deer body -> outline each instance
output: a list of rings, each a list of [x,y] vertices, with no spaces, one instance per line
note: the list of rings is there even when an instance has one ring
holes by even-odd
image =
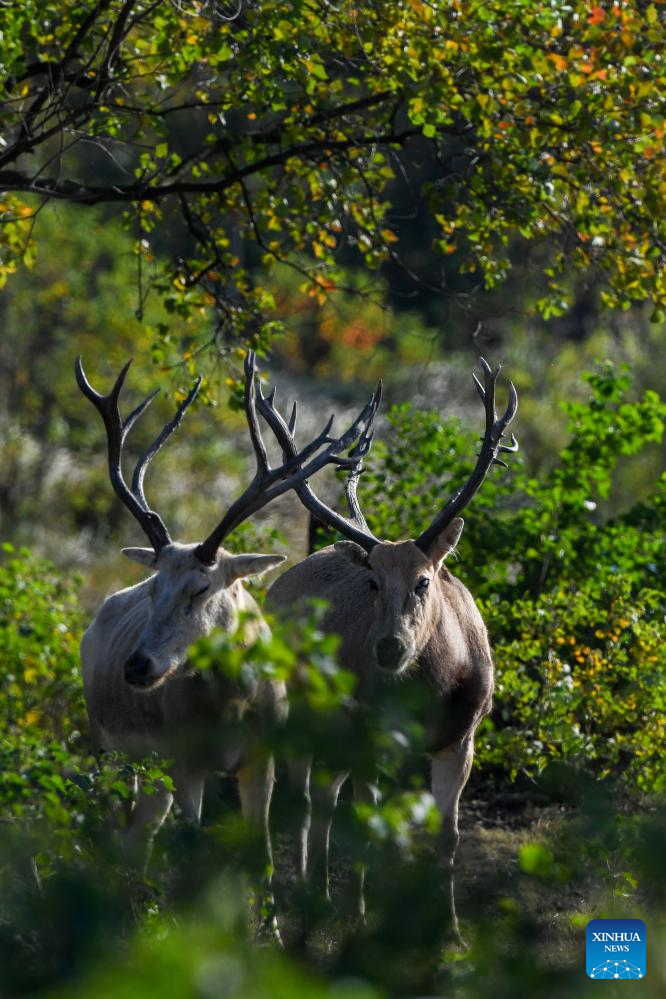
[[[341,636],[341,665],[357,674],[357,700],[372,705],[382,686],[400,677],[420,694],[415,701],[426,735],[424,748],[432,759],[432,791],[441,816],[442,844],[446,875],[448,919],[454,937],[459,937],[453,894],[453,862],[458,839],[458,803],[472,766],[475,730],[492,703],[493,667],[486,629],[470,593],[442,564],[455,548],[464,525],[459,514],[473,498],[493,464],[506,464],[498,455],[517,450],[517,442],[511,434],[511,444],[501,443],[517,411],[517,393],[511,384],[506,412],[499,418],[495,408],[495,389],[499,367],[494,372],[482,357],[484,383],[473,377],[485,410],[485,430],[474,470],[465,485],[445,504],[415,541],[383,542],[369,530],[356,496],[363,460],[372,443],[371,424],[350,453],[351,461],[345,489],[350,518],[341,515],[319,499],[306,477],[294,489],[311,516],[346,538],[287,571],[269,590],[269,606],[289,614],[306,598],[319,597],[331,604],[323,627]],[[294,768],[302,783],[305,806],[300,838],[302,875],[307,875],[309,863],[323,879],[323,889],[328,892],[327,856],[331,822],[338,794],[348,774],[341,771],[325,789],[317,782],[309,789],[311,760]],[[261,399],[257,408],[282,447],[285,460],[296,455],[293,417],[288,425],[270,400]],[[366,801],[373,798],[373,788],[362,775],[353,775],[355,796]],[[362,875],[359,888],[359,909],[364,912]]]
[[[323,630],[341,636],[340,664],[357,676],[356,700],[371,708],[382,703],[385,685],[400,683],[395,696],[409,702],[425,732],[424,748],[431,760],[432,790],[441,818],[441,849],[445,871],[445,897],[453,935],[458,935],[453,892],[453,860],[458,841],[458,803],[472,766],[475,729],[492,705],[493,665],[485,625],[469,591],[441,563],[463,527],[458,517],[442,547],[430,559],[411,542],[376,544],[368,555],[351,542],[342,542],[317,552],[282,575],[271,587],[266,605],[280,613],[293,613],[305,594],[325,600],[330,604],[322,623]],[[340,773],[326,788],[303,789],[307,801],[300,838],[302,874],[316,877],[328,893],[327,855],[332,817],[339,792],[349,773]],[[357,800],[372,800],[373,790],[362,776],[351,773]],[[361,877],[358,904],[362,915],[365,907]],[[300,771],[307,783],[308,766]]]
[[[255,614],[254,636],[249,628],[246,638],[269,634],[257,605],[237,575],[265,571],[282,562],[282,556],[233,556],[222,549],[211,568],[198,564],[195,545],[168,544],[156,558],[145,549],[126,550],[134,557],[154,561],[157,571],[152,577],[108,597],[86,632],[80,645],[84,690],[93,741],[101,749],[123,751],[136,760],[151,752],[172,761],[173,794],[164,786],[150,794],[140,793],[131,813],[125,839],[130,859],[142,862],[149,837],[164,821],[174,799],[190,822],[200,822],[205,774],[220,771],[238,776],[245,819],[263,828],[270,860],[268,817],[273,780],[273,761],[267,754],[258,752],[257,726],[264,729],[285,719],[287,709],[285,684],[280,681],[259,680],[243,687],[212,667],[202,675],[188,668],[187,654],[190,644],[218,628],[234,632],[241,611]]]

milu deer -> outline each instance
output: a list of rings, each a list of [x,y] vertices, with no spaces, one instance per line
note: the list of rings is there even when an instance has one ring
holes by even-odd
[[[470,592],[443,564],[455,548],[464,526],[460,514],[476,493],[493,463],[505,465],[498,453],[518,450],[514,435],[509,445],[501,442],[517,411],[517,393],[511,383],[507,409],[499,419],[495,409],[495,389],[499,368],[493,372],[483,357],[484,385],[473,376],[485,409],[485,431],[476,466],[467,483],[447,502],[417,539],[397,542],[381,541],[370,532],[355,495],[363,458],[372,443],[370,434],[361,438],[355,450],[357,464],[351,469],[346,486],[349,519],[331,509],[318,498],[307,481],[300,481],[295,491],[312,516],[346,538],[291,567],[270,587],[266,605],[272,610],[292,615],[304,596],[321,598],[330,604],[322,628],[341,637],[340,663],[357,676],[357,699],[370,706],[383,686],[400,677],[403,689],[419,690],[427,752],[431,759],[431,788],[441,819],[441,854],[444,862],[446,913],[452,936],[459,939],[453,888],[453,863],[458,840],[458,803],[472,766],[475,729],[490,709],[493,690],[493,664],[486,629]],[[300,768],[305,806],[301,834],[301,874],[315,874],[328,894],[328,846],[332,819],[339,792],[350,773],[342,771],[326,786],[308,786],[311,761],[304,761]],[[281,445],[285,460],[297,454],[293,419],[287,424],[269,399],[261,398],[257,407]],[[370,801],[374,793],[366,775],[351,773],[355,798]],[[363,877],[361,873],[358,904],[364,914]]]
[[[108,396],[95,391],[85,376],[80,357],[76,363],[77,385],[101,415],[107,434],[109,476],[113,489],[144,531],[152,547],[123,549],[124,555],[154,572],[147,580],[108,596],[82,639],[81,654],[84,688],[93,741],[101,749],[123,751],[136,758],[153,751],[173,761],[173,793],[163,785],[149,794],[139,790],[125,833],[126,848],[133,861],[145,859],[151,834],[164,822],[174,798],[186,817],[197,824],[200,819],[205,774],[223,772],[237,775],[243,816],[265,836],[267,860],[271,859],[268,815],[274,778],[272,756],[258,750],[259,740],[251,738],[252,728],[279,722],[287,712],[285,683],[264,678],[243,687],[213,668],[198,674],[188,666],[188,648],[216,628],[233,631],[243,611],[253,615],[255,634],[269,633],[252,596],[241,584],[245,578],[267,572],[284,561],[282,555],[232,554],[221,546],[234,527],[328,463],[346,463],[340,456],[368,426],[376,409],[370,403],[340,438],[330,437],[331,422],[307,445],[276,468],[271,468],[256,416],[256,360],[251,352],[245,362],[245,411],[257,469],[250,484],[204,541],[196,545],[173,542],[161,517],[147,504],[143,482],[149,463],[173,433],[198,392],[199,381],[137,464],[129,487],[121,468],[126,437],[154,397],[147,398],[123,421],[117,404],[130,363],[122,370]]]

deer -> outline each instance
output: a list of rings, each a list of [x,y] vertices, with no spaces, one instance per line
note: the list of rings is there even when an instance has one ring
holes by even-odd
[[[371,710],[379,691],[398,681],[420,692],[420,719],[425,731],[425,749],[430,761],[431,790],[440,818],[439,851],[443,868],[443,919],[453,939],[462,944],[454,897],[454,859],[459,840],[458,814],[460,797],[471,772],[476,728],[492,706],[494,670],[487,630],[471,593],[444,564],[458,544],[465,523],[460,514],[472,500],[493,464],[506,465],[499,453],[518,451],[518,442],[512,433],[510,443],[502,443],[517,412],[518,397],[511,382],[507,409],[499,418],[494,404],[499,365],[494,371],[482,357],[483,383],[473,375],[485,412],[485,429],[477,462],[468,480],[443,506],[415,540],[381,541],[369,529],[357,498],[357,486],[372,440],[371,425],[357,443],[345,487],[349,517],[342,515],[318,498],[307,479],[300,480],[294,489],[312,519],[342,535],[342,539],[312,554],[283,573],[269,588],[265,606],[277,614],[294,615],[307,595],[328,602],[321,628],[340,637],[339,663],[356,676],[356,701]],[[329,899],[328,856],[331,825],[340,790],[351,773],[340,771],[324,786],[311,781],[312,758],[294,762],[292,777],[299,785],[302,804],[298,867],[301,877],[312,879]],[[258,409],[281,447],[285,460],[296,457],[295,411],[287,424],[270,398],[259,398]],[[351,772],[354,800],[372,804],[377,794],[366,774]],[[359,918],[365,918],[364,870],[359,871],[357,905]]]
[[[257,367],[253,351],[245,359],[244,409],[256,465],[255,476],[203,542],[183,544],[172,540],[164,521],[145,499],[144,480],[149,464],[176,430],[202,384],[199,378],[174,415],[138,460],[129,486],[122,472],[123,451],[128,435],[160,390],[145,399],[123,420],[118,402],[131,361],[124,366],[109,393],[104,396],[91,387],[79,356],[74,369],[79,388],[99,413],[106,431],[109,476],[112,488],[143,530],[151,546],[123,548],[122,554],[150,571],[148,578],[107,597],[83,636],[81,647],[83,686],[93,744],[97,751],[120,751],[136,759],[153,752],[173,762],[170,773],[172,789],[163,782],[149,793],[138,786],[124,834],[124,849],[132,864],[148,861],[152,841],[175,801],[188,822],[200,824],[205,776],[216,771],[237,776],[243,818],[263,839],[267,870],[272,869],[269,811],[274,780],[274,763],[270,752],[261,750],[257,730],[283,722],[287,712],[287,693],[284,681],[260,678],[241,686],[215,668],[197,672],[188,664],[188,650],[195,641],[217,629],[233,632],[242,616],[252,617],[242,641],[270,635],[269,627],[243,581],[273,570],[285,560],[283,555],[253,553],[233,554],[223,546],[230,534],[242,522],[327,464],[350,461],[341,454],[364,432],[376,410],[372,400],[339,438],[330,435],[333,418],[307,445],[272,468],[256,415]]]

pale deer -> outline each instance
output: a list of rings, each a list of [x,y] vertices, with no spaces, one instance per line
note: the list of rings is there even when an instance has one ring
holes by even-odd
[[[273,499],[291,489],[328,463],[344,464],[347,459],[337,457],[370,425],[376,406],[372,401],[339,439],[329,436],[332,420],[304,449],[271,468],[256,416],[256,360],[251,352],[245,363],[245,411],[256,462],[255,477],[206,539],[197,545],[173,542],[161,517],[149,506],[144,493],[144,477],[150,462],[178,426],[198,391],[200,379],[137,464],[129,487],[120,468],[126,437],[155,395],[145,400],[124,420],[117,405],[129,365],[124,366],[108,396],[95,392],[84,374],[80,357],[76,363],[76,378],[81,391],[97,409],[106,427],[109,475],[114,491],[142,527],[152,547],[122,549],[128,558],[154,571],[150,577],[107,598],[82,638],[81,655],[85,696],[93,741],[101,749],[123,751],[136,759],[152,751],[172,761],[173,793],[163,784],[149,794],[139,790],[125,833],[126,849],[136,859],[146,858],[149,839],[165,820],[174,798],[185,816],[196,824],[200,821],[205,774],[223,772],[237,775],[243,816],[265,836],[267,860],[271,858],[268,816],[274,778],[273,759],[251,735],[252,727],[267,725],[284,718],[287,708],[285,683],[264,678],[240,685],[215,668],[198,673],[188,666],[188,650],[195,641],[216,628],[234,631],[242,611],[254,616],[254,634],[269,632],[253,597],[242,585],[243,579],[266,572],[282,563],[284,555],[232,554],[221,545],[234,528]]]
[[[292,615],[305,596],[321,598],[330,604],[322,628],[341,637],[340,663],[357,676],[357,700],[371,706],[381,686],[401,678],[405,687],[421,688],[427,754],[431,757],[431,789],[441,818],[441,845],[445,874],[446,915],[453,937],[459,937],[453,891],[453,863],[458,840],[458,803],[471,770],[477,725],[490,710],[493,690],[493,663],[485,625],[469,591],[443,564],[454,550],[464,528],[460,513],[472,499],[493,463],[505,465],[498,453],[518,450],[512,433],[510,446],[501,442],[517,411],[517,393],[511,383],[507,409],[499,419],[495,409],[495,388],[499,367],[493,372],[483,357],[484,385],[473,376],[485,408],[486,426],[477,463],[469,480],[436,515],[429,526],[415,540],[383,541],[371,534],[357,501],[356,490],[363,459],[371,444],[370,434],[361,438],[346,486],[349,520],[319,500],[306,480],[299,483],[295,491],[312,516],[346,538],[313,554],[284,573],[268,590],[267,608]],[[332,819],[339,792],[349,773],[341,771],[329,785],[308,787],[311,760],[301,764],[304,811],[300,842],[302,876],[317,872],[323,889],[328,894],[328,847]],[[257,407],[279,441],[285,460],[296,455],[293,418],[288,426],[269,399],[261,398]],[[351,773],[356,800],[372,800],[374,791],[366,775]],[[357,905],[364,914],[363,879],[361,875]]]

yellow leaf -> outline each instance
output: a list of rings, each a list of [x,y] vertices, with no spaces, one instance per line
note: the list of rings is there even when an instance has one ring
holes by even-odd
[[[549,53],[548,58],[554,65],[558,71],[562,71],[566,70],[568,63],[567,59],[559,53]]]

